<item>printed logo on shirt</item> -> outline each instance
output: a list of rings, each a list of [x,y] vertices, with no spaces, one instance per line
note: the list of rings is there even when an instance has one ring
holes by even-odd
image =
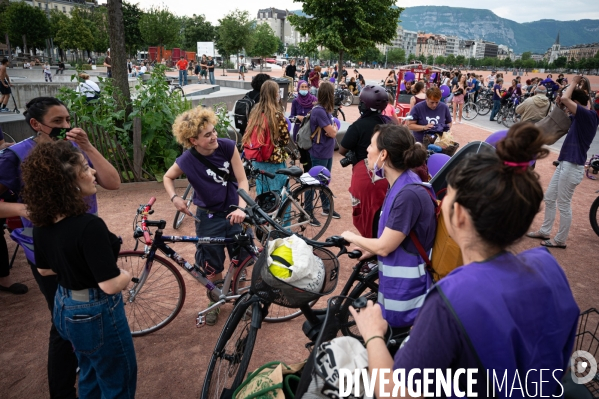
[[[216,174],[215,172],[210,169],[207,169],[206,172],[209,176],[211,176],[216,183],[221,184],[226,187],[228,182],[221,177]],[[228,161],[225,161],[222,168],[217,168],[227,173],[228,175],[229,171],[229,167],[230,165]]]
[[[439,122],[440,116],[436,116],[435,118],[426,117],[427,123],[433,123],[435,125],[439,124]]]

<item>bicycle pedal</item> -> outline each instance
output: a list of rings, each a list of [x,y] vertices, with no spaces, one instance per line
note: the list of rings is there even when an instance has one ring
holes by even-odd
[[[199,328],[200,328],[206,325],[205,322],[205,316],[203,315],[198,315],[198,317],[196,319],[196,327]]]

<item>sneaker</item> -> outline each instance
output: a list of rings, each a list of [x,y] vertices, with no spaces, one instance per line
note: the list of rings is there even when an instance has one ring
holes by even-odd
[[[214,326],[216,323],[218,319],[218,315],[220,312],[220,308],[217,308],[210,311],[206,314],[206,325],[210,326]],[[215,302],[210,301],[209,306],[212,306]]]
[[[340,214],[335,211],[334,210],[332,217],[332,218],[336,219],[340,219]],[[324,216],[328,216],[329,214],[329,210],[323,210],[321,214]]]
[[[310,215],[310,225],[316,227],[320,227],[321,225],[321,223],[312,215]]]

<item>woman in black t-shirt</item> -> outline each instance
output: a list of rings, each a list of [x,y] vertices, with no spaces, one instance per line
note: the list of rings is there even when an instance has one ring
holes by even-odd
[[[34,224],[33,234],[37,269],[42,276],[56,275],[58,283],[54,304],[53,321],[62,338],[71,342],[79,363],[79,397],[101,396],[105,398],[135,398],[137,367],[132,338],[125,313],[121,292],[131,280],[129,272],[118,268],[116,262],[121,240],[109,231],[102,219],[87,213],[88,205],[83,198],[96,193],[96,171],[90,167],[79,149],[64,140],[56,143],[40,143],[31,152],[22,166],[22,177],[25,184],[21,195],[28,206],[29,218]]]

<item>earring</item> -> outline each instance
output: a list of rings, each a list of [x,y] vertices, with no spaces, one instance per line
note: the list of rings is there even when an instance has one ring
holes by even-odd
[[[77,185],[76,187],[77,191],[81,191],[79,187]]]

